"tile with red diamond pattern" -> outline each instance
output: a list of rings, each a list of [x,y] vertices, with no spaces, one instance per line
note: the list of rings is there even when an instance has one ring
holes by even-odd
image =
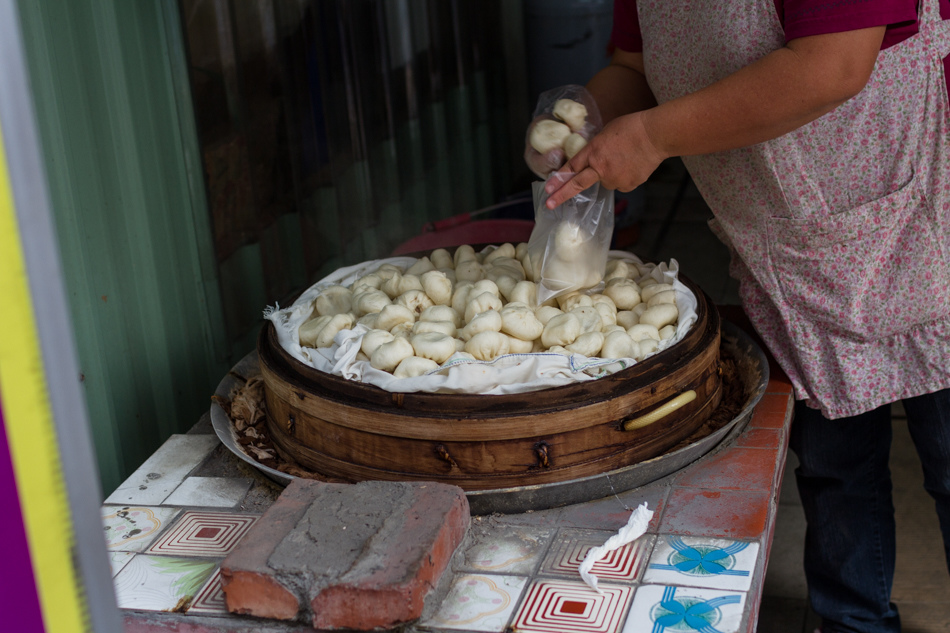
[[[577,580],[579,576],[579,567],[591,549],[603,545],[614,533],[579,530],[562,530],[558,536],[559,540],[552,548],[542,564],[541,573],[546,574],[570,576]],[[638,539],[611,552],[593,566],[592,573],[600,579],[606,579],[630,582],[637,580],[645,566],[652,550],[654,536],[644,535]]]
[[[616,633],[619,629],[631,599],[633,587],[600,583],[601,594],[596,592],[583,583],[577,582],[542,580],[533,583],[515,618],[511,629],[524,633]]]
[[[216,557],[224,556],[233,548],[256,520],[259,516],[253,515],[207,512],[184,512],[177,523],[146,551],[149,553],[188,556]]]

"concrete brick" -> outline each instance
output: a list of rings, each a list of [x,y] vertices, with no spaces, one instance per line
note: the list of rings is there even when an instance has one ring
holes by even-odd
[[[318,630],[385,630],[420,618],[426,597],[435,586],[466,533],[470,522],[468,502],[461,488],[435,483],[368,482],[352,485],[294,481],[221,566],[229,611],[285,619],[308,619]]]

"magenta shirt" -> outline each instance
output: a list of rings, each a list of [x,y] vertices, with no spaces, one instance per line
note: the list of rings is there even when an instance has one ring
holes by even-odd
[[[801,37],[888,25],[881,49],[887,48],[917,33],[917,0],[775,0],[776,9],[785,31],[786,42]],[[636,7],[636,0],[615,0],[612,41],[615,46],[625,51],[642,52],[643,47]],[[945,19],[950,18],[950,0],[939,0],[941,16]],[[950,92],[950,56],[943,61],[947,72],[948,92]]]

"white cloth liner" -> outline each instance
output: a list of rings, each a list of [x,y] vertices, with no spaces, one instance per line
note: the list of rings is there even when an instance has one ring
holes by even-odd
[[[316,349],[300,346],[298,335],[298,327],[308,320],[313,310],[313,301],[324,287],[336,284],[347,286],[385,264],[393,264],[405,270],[418,260],[412,257],[395,257],[371,261],[339,269],[310,287],[288,308],[268,307],[263,316],[274,323],[279,344],[296,360],[323,372],[373,385],[391,392],[428,392],[433,393],[502,394],[522,393],[596,379],[626,368],[638,362],[631,358],[615,359],[590,358],[580,355],[565,356],[557,353],[507,354],[491,361],[480,361],[453,356],[438,369],[422,376],[410,378],[395,378],[392,374],[373,368],[369,362],[356,360],[363,334],[369,330],[363,325],[338,333],[331,347]],[[659,342],[657,352],[662,351],[682,339],[697,319],[697,298],[678,278],[679,266],[675,259],[655,265],[650,274],[658,282],[672,284],[676,293],[676,303],[679,315],[675,337]],[[623,251],[610,251],[607,259],[620,259],[643,266],[643,262],[631,253]]]
[[[604,558],[607,554],[637,539],[645,533],[655,511],[648,510],[648,503],[643,503],[632,511],[627,524],[601,546],[591,548],[579,567],[579,573],[583,581],[591,588],[599,593],[603,593],[598,586],[598,578],[591,573],[593,565]]]

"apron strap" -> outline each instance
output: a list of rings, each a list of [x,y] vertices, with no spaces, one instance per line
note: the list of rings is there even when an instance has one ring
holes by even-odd
[[[925,23],[933,23],[942,21],[942,18],[940,14],[939,0],[920,0],[918,4],[918,10],[919,22],[921,25]]]
[[[943,20],[940,14],[939,0],[920,0],[918,5],[919,25],[920,34],[924,36],[925,40],[934,52],[941,58],[950,56],[950,20]]]

